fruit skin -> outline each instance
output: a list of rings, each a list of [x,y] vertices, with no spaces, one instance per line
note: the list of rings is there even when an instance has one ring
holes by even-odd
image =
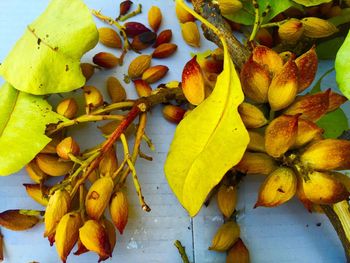
[[[62,176],[68,174],[70,170],[71,170],[73,166],[73,162],[69,161],[64,161],[53,155],[45,154],[38,154],[35,159],[36,163],[41,170],[45,173],[51,176]]]
[[[176,2],[175,5],[175,9],[176,15],[178,19],[181,23],[183,23],[191,21],[195,21],[195,20],[194,16],[184,9],[181,5]]]
[[[145,81],[141,79],[138,79],[133,81],[136,91],[139,97],[147,97],[151,95],[152,91],[152,89],[150,85]]]
[[[318,60],[315,47],[312,47],[312,48],[300,56],[295,60],[295,62],[297,66],[299,74],[299,78],[298,93],[299,93],[303,91],[310,86],[314,79],[317,71],[318,65]]]
[[[244,102],[243,103],[239,105],[238,111],[241,117],[243,122],[247,128],[258,128],[264,126],[268,122],[263,113],[260,109],[252,104]]]
[[[181,24],[181,30],[183,38],[187,44],[193,47],[200,47],[200,34],[197,26],[195,22],[186,22]]]
[[[256,153],[246,152],[239,163],[234,167],[237,170],[243,173],[248,174],[260,174],[267,175],[274,171],[278,166],[275,160],[270,156],[264,153]]]
[[[142,79],[148,83],[151,84],[156,82],[165,76],[169,69],[167,66],[161,65],[156,65],[158,66],[153,66],[145,70],[142,75]]]
[[[127,96],[124,88],[118,79],[112,76],[110,76],[107,80],[107,91],[110,97],[112,102],[115,103],[120,102],[125,100]]]
[[[226,259],[226,263],[250,263],[250,257],[249,252],[247,248],[241,239],[239,238],[235,244],[233,246],[228,252]]]
[[[169,43],[171,41],[172,37],[172,31],[173,30],[167,29],[159,33],[157,37],[154,45],[152,46],[155,48],[162,44],[167,43]]]
[[[243,5],[242,5],[241,1],[237,0],[218,0],[218,4],[222,15],[231,15],[237,12],[241,9],[242,9]]]
[[[311,38],[321,38],[330,36],[339,31],[335,25],[334,25],[330,22],[326,20],[315,17],[306,17],[301,20],[302,24],[303,22],[304,30],[304,35]]]
[[[127,199],[124,193],[120,191],[114,193],[111,199],[111,200],[109,208],[111,216],[112,221],[114,225],[122,235],[128,220],[128,204]]]
[[[184,116],[186,112],[185,110],[178,106],[172,105],[165,105],[163,109],[163,114],[164,118],[171,122],[178,124],[184,117]]]
[[[300,20],[293,18],[291,19],[279,26],[278,32],[279,36],[283,41],[290,42],[294,43],[297,42],[302,35],[304,30],[302,22]]]
[[[80,148],[76,141],[71,137],[66,137],[57,145],[56,150],[59,157],[66,160],[70,160],[70,155],[77,156],[78,154],[79,156]]]
[[[175,53],[177,49],[177,45],[172,43],[165,43],[156,47],[156,48],[152,54],[152,57],[155,58],[166,58],[170,56]]]
[[[111,69],[115,67],[119,64],[119,60],[117,57],[110,53],[106,52],[100,52],[93,56],[93,62],[97,65],[107,69]]]
[[[181,86],[184,94],[186,98],[190,103],[194,105],[198,105],[205,100],[205,82],[204,78],[203,73],[200,66],[197,61],[196,56],[193,57],[193,58],[186,63],[182,72],[182,84]]]
[[[76,115],[78,110],[78,105],[75,99],[73,98],[68,98],[63,100],[57,105],[56,112],[61,115],[69,119],[73,119]]]
[[[84,76],[87,82],[94,74],[95,70],[95,66],[89,63],[82,63],[80,64],[82,72],[82,73]]]
[[[223,215],[227,218],[229,218],[233,213],[236,207],[237,201],[237,188],[234,186],[228,186],[223,184],[220,187],[217,194],[217,203],[220,210]]]
[[[111,28],[105,27],[103,27],[98,29],[99,33],[99,41],[104,45],[111,48],[121,48],[122,46],[122,42],[120,37],[116,31]]]
[[[150,27],[155,31],[153,32],[157,32],[161,24],[162,20],[162,14],[160,9],[156,6],[152,6],[149,11],[148,14],[148,20]]]
[[[225,251],[229,249],[238,239],[240,234],[240,229],[237,223],[232,221],[229,221],[221,226],[216,233],[209,248],[209,250],[220,251]]]
[[[41,186],[40,184],[23,184],[23,185],[26,189],[27,194],[35,201],[40,204],[44,206],[47,206],[49,199],[47,196],[48,192],[49,189],[45,186]]]
[[[132,60],[131,63],[129,65],[128,72],[128,76],[133,79],[141,77],[144,72],[150,67],[152,57],[149,55],[141,55]]]

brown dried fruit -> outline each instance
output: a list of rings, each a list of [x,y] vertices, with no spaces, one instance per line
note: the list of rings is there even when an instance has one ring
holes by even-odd
[[[166,29],[159,33],[157,37],[154,45],[152,46],[156,48],[157,47],[162,44],[167,43],[169,43],[171,41],[172,37],[172,31],[170,29]]]
[[[188,45],[195,47],[200,47],[200,34],[197,26],[195,22],[186,22],[181,24],[181,30],[183,38]]]
[[[182,88],[184,95],[189,102],[194,105],[199,105],[205,98],[205,83],[203,75],[201,68],[196,59],[195,55],[191,60],[186,63],[182,72]]]
[[[125,15],[130,9],[133,3],[132,1],[126,0],[127,1],[122,1],[120,4],[120,8],[119,17]]]
[[[260,109],[252,104],[244,102],[243,103],[239,105],[238,110],[239,113],[243,122],[247,128],[258,128],[264,126],[268,122],[263,113]]]
[[[256,153],[246,152],[239,163],[234,167],[237,170],[243,173],[248,174],[259,174],[268,175],[278,167],[277,164],[273,158],[268,155],[264,153]]]
[[[95,66],[89,63],[82,63],[80,64],[82,72],[82,73],[84,76],[87,82],[94,74],[95,70]]]
[[[166,58],[172,55],[177,49],[177,45],[172,43],[165,43],[160,45],[154,50],[153,54],[152,52],[152,57],[155,58]]]
[[[158,66],[153,66],[145,70],[142,75],[142,79],[148,83],[151,84],[156,82],[165,76],[169,69],[167,66],[161,65],[156,65]]]
[[[61,115],[69,119],[73,119],[75,116],[78,110],[78,105],[75,99],[73,98],[66,98],[59,103],[56,109],[56,112]]]
[[[93,62],[98,65],[104,68],[109,69],[116,67],[119,63],[119,59],[117,57],[110,53],[106,52],[99,52],[101,53],[97,53],[93,58]]]
[[[126,99],[126,92],[124,88],[118,79],[112,76],[107,79],[107,91],[110,97],[112,102],[115,103],[123,101]]]
[[[99,41],[104,45],[111,48],[121,48],[122,46],[122,42],[120,37],[116,31],[111,28],[105,27],[103,27],[98,29],[99,35]]]
[[[150,32],[151,30],[147,28],[147,27],[142,24],[138,22],[127,22],[124,24],[126,35],[131,38],[132,38],[136,36],[146,32]]]
[[[178,124],[184,117],[184,115],[186,112],[185,110],[178,106],[172,105],[165,105],[163,109],[163,114],[164,118],[171,122]]]
[[[39,221],[39,218],[35,216],[31,215],[26,215],[21,213],[21,210],[7,210],[1,213],[0,214],[0,226],[15,231],[21,231],[29,229],[36,225]]]
[[[139,51],[145,49],[150,46],[155,42],[157,36],[156,33],[152,32],[144,32],[134,37],[132,42],[131,45],[134,50]]]
[[[156,6],[152,6],[149,10],[148,15],[148,20],[150,27],[155,31],[153,32],[157,32],[159,28],[162,21],[162,14],[160,9]]]
[[[314,79],[317,71],[318,61],[318,60],[316,52],[315,47],[312,47],[311,49],[300,56],[295,60],[296,66],[297,64],[299,74],[299,78],[298,93],[302,92],[304,90],[308,87],[310,86]]]
[[[226,263],[250,263],[250,259],[249,252],[242,240],[239,238],[237,241],[229,251],[226,257]]]
[[[149,55],[141,55],[132,60],[131,62],[128,69],[128,76],[133,79],[141,77],[144,72],[150,67],[152,57]]]
[[[150,85],[145,81],[141,79],[138,79],[133,81],[136,91],[139,97],[147,97],[151,95],[152,91],[152,89]]]

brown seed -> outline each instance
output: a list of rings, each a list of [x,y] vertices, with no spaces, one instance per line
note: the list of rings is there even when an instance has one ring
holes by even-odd
[[[57,145],[56,150],[59,157],[66,160],[70,160],[70,155],[76,156],[79,155],[80,149],[80,148],[76,141],[71,137],[67,137],[64,139]]]
[[[329,112],[333,111],[337,109],[344,103],[347,101],[347,98],[344,96],[337,93],[331,91],[329,95],[329,106],[327,110],[327,112]]]
[[[169,69],[167,66],[162,65],[158,65],[149,68],[143,72],[142,77],[142,79],[151,84],[156,82],[165,76]]]
[[[195,20],[194,16],[184,9],[181,5],[176,2],[175,5],[175,9],[176,15],[178,19],[181,23],[183,23],[191,21],[195,21]]]
[[[132,61],[129,65],[128,72],[128,76],[132,79],[138,78],[142,76],[142,75],[150,66],[152,57],[149,55],[141,55],[132,60]]]
[[[249,252],[247,248],[241,239],[239,238],[237,241],[229,251],[226,257],[226,263],[250,263],[250,259]]]
[[[94,74],[95,70],[95,69],[94,65],[93,65],[89,63],[82,63],[80,64],[82,72],[82,73],[84,76],[87,82]]]
[[[148,14],[148,20],[150,27],[155,31],[153,32],[157,32],[159,28],[162,21],[162,14],[160,9],[156,6],[152,6],[149,11]]]
[[[75,99],[73,98],[68,98],[63,100],[57,105],[56,112],[61,115],[69,119],[70,119],[74,118],[78,110],[78,105]]]
[[[119,59],[117,57],[110,53],[106,52],[99,52],[101,53],[97,53],[93,58],[93,62],[98,65],[104,68],[109,69],[116,67],[119,63]]]
[[[188,45],[195,47],[200,47],[200,36],[198,28],[195,22],[186,22],[181,24],[181,30],[183,38]]]
[[[142,24],[138,22],[128,22],[124,24],[125,30],[126,33],[128,37],[132,38],[136,36],[146,32],[150,32],[151,30],[147,28],[147,27]]]
[[[178,124],[183,118],[186,111],[180,107],[179,106],[171,105],[165,105],[163,109],[163,114],[164,118],[171,122]]]
[[[155,58],[166,58],[172,55],[177,49],[177,45],[172,43],[165,43],[160,45],[154,50],[153,54],[152,52],[152,57]]]
[[[234,167],[237,170],[243,173],[248,174],[259,174],[268,175],[278,167],[277,164],[274,159],[270,156],[264,153],[256,153],[246,152],[239,163]]]
[[[125,15],[130,9],[133,3],[132,1],[126,0],[127,1],[122,1],[120,4],[120,8],[119,17]]]
[[[39,218],[35,216],[31,215],[26,215],[22,213],[21,214],[21,210],[7,210],[1,213],[0,214],[0,226],[1,226],[14,231],[21,231],[29,229],[36,225],[39,221]]]
[[[139,97],[147,97],[151,95],[152,91],[152,89],[150,85],[145,81],[141,79],[140,79],[132,81],[134,82],[135,89]]]
[[[152,46],[156,48],[157,47],[162,44],[167,43],[169,43],[171,41],[172,37],[172,31],[170,29],[166,29],[159,33],[157,37],[154,45]]]
[[[122,42],[120,37],[116,31],[111,28],[105,27],[103,27],[98,29],[99,33],[99,41],[104,45],[111,48],[121,48],[122,46]]]
[[[126,92],[124,88],[118,79],[112,76],[107,79],[107,91],[113,103],[115,103],[123,101],[126,99]]]
[[[315,47],[312,47],[311,49],[300,56],[295,60],[296,66],[297,64],[299,74],[299,78],[298,93],[302,92],[304,90],[308,87],[310,86],[314,79],[317,71],[318,61],[318,60],[316,52]]]
[[[134,37],[132,42],[131,44],[132,48],[138,51],[145,49],[150,46],[155,42],[157,36],[156,33],[152,32],[144,32]]]

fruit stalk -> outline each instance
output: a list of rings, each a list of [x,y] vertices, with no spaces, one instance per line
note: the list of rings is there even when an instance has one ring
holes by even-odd
[[[182,259],[183,263],[190,263],[190,262],[186,253],[184,245],[183,247],[181,243],[179,240],[176,240],[174,243],[174,244],[178,250]]]

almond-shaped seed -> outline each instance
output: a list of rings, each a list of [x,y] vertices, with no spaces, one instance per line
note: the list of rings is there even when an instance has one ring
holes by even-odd
[[[166,58],[174,54],[177,49],[177,45],[172,43],[165,43],[160,45],[153,51],[152,56],[154,58]]]
[[[69,119],[71,119],[75,117],[77,113],[78,109],[78,105],[75,99],[73,98],[66,98],[59,103],[56,109],[56,112],[61,115]]]
[[[162,20],[162,14],[160,8],[156,6],[152,6],[149,11],[148,14],[148,20],[150,27],[155,31],[153,32],[157,32],[161,24]]]
[[[205,82],[202,70],[196,59],[195,55],[191,60],[186,63],[184,68],[182,72],[182,86],[181,86],[184,94],[186,98],[190,103],[194,105],[198,105],[205,100]]]
[[[35,201],[40,204],[44,206],[47,206],[49,199],[47,196],[48,192],[49,189],[45,186],[41,186],[40,184],[23,184],[25,188],[28,195]]]
[[[131,45],[134,50],[139,51],[145,49],[150,46],[155,42],[157,36],[156,33],[152,32],[144,32],[134,37],[132,42]]]
[[[117,57],[110,53],[106,52],[98,52],[93,58],[93,62],[97,65],[107,69],[110,69],[115,67],[119,64],[119,60]]]
[[[243,122],[247,128],[258,128],[264,126],[268,122],[263,113],[260,109],[252,104],[244,102],[240,105],[239,106],[238,111],[240,115]]]
[[[127,14],[127,13],[130,9],[133,3],[132,1],[128,0],[124,1],[123,0],[120,4],[120,8],[119,17],[124,15]]]
[[[265,46],[260,45],[256,47],[255,47],[252,54],[253,58],[254,61],[262,66],[266,67],[271,73],[273,75],[274,75],[282,69],[283,65],[283,61],[277,52]]]
[[[181,24],[181,30],[183,38],[187,44],[193,47],[200,47],[200,34],[196,23],[194,22],[186,22]]]
[[[250,130],[248,130],[249,135],[250,139],[249,143],[247,147],[248,150],[260,152],[265,152],[265,136],[260,133],[256,131]]]
[[[250,257],[249,252],[247,248],[241,239],[239,238],[233,246],[228,252],[227,256],[226,257],[226,263],[250,263]]]
[[[82,72],[82,73],[84,76],[87,82],[94,74],[95,72],[95,66],[89,63],[82,63],[80,64]]]
[[[102,160],[100,161],[99,168],[99,174],[101,177],[110,176],[110,178],[113,174],[118,168],[118,161],[116,153],[116,149],[113,147],[111,147],[103,156]]]
[[[295,60],[296,66],[297,64],[299,74],[299,78],[298,93],[302,92],[303,91],[308,87],[310,86],[314,79],[317,71],[318,64],[318,60],[316,52],[315,47],[312,47],[312,48],[300,56]]]
[[[218,0],[218,4],[222,15],[231,15],[239,11],[243,6],[241,1],[239,0]]]
[[[147,27],[142,24],[138,22],[127,22],[124,24],[126,35],[131,38],[132,38],[136,36],[146,32],[150,32],[151,30],[147,28]]]
[[[150,85],[145,81],[141,79],[140,79],[132,81],[134,82],[135,89],[139,97],[147,97],[151,95],[152,93],[152,89]]]
[[[195,21],[195,20],[194,16],[184,9],[180,4],[176,2],[175,5],[175,9],[176,15],[178,19],[181,23],[183,23],[191,21]]]
[[[298,41],[303,34],[304,29],[303,26],[302,22],[300,20],[293,18],[291,18],[286,22],[279,26],[278,31],[279,36],[281,39],[282,40],[287,42],[294,43]]]
[[[164,118],[171,122],[178,124],[184,117],[184,115],[186,112],[185,110],[178,106],[172,105],[165,105],[163,109],[163,114]]]
[[[267,127],[265,131],[265,148],[267,153],[271,156],[277,158],[281,156],[290,149],[295,142],[297,137],[298,127],[298,121],[299,115],[281,115],[273,120]]]
[[[240,234],[240,229],[237,223],[232,221],[229,221],[221,226],[216,233],[209,248],[209,250],[220,251],[225,251],[229,249],[238,239]]]
[[[115,103],[123,101],[126,99],[126,92],[124,88],[118,79],[112,76],[107,79],[107,91],[112,102]]]
[[[102,105],[103,105],[103,101],[104,102],[102,94],[96,87],[92,86],[84,86],[83,89],[85,101],[86,106],[87,110],[93,109]]]
[[[39,217],[32,215],[28,215],[21,213],[21,210],[7,210],[5,211],[0,213],[0,226],[15,231],[21,231],[29,229],[36,225],[39,221]]]
[[[264,153],[256,153],[246,152],[239,163],[234,167],[237,170],[243,173],[248,174],[258,174],[267,175],[274,171],[276,168],[277,170],[278,165],[274,159],[270,156]]]
[[[150,84],[154,83],[158,81],[165,76],[169,69],[167,66],[161,65],[155,65],[157,66],[153,66],[145,70],[142,75],[142,79],[148,83]]]
[[[71,170],[73,166],[73,162],[69,161],[65,161],[53,155],[45,154],[38,154],[35,159],[38,166],[43,172],[51,176],[62,176],[68,174],[70,170]]]
[[[217,195],[217,203],[219,208],[221,212],[226,218],[230,218],[234,211],[236,207],[237,201],[237,190],[236,186],[228,185],[230,186],[222,184],[219,189]]]
[[[306,17],[301,20],[302,24],[303,22],[304,30],[304,35],[311,38],[321,38],[330,36],[339,31],[335,25],[328,21],[317,17]]]
[[[129,65],[128,72],[128,76],[132,79],[138,78],[142,76],[142,75],[150,66],[152,57],[149,55],[141,55],[132,60],[131,63]]]
[[[59,157],[66,160],[70,160],[70,155],[76,156],[79,155],[80,149],[80,148],[77,142],[71,137],[66,137],[57,145],[56,150]]]
[[[321,136],[324,131],[313,122],[299,118],[298,121],[298,129],[297,136],[295,142],[292,146],[292,148],[298,148],[310,142],[316,138],[322,137]]]
[[[170,29],[166,29],[159,33],[157,37],[154,45],[152,46],[155,48],[162,44],[167,43],[169,43],[171,41],[172,37],[172,31]]]
[[[123,234],[123,232],[128,221],[128,204],[127,199],[124,193],[120,191],[114,193],[111,199],[110,204],[109,211],[110,209],[111,218],[113,223],[120,233],[121,234]]]
[[[101,222],[104,228],[105,228],[108,235],[108,239],[110,244],[111,252],[112,255],[114,248],[116,244],[117,239],[116,230],[112,222],[109,220],[105,218]]]
[[[99,35],[99,41],[104,45],[111,48],[121,48],[122,46],[122,42],[120,37],[116,31],[111,28],[105,27],[103,27],[98,29]]]
[[[289,200],[295,195],[297,187],[297,178],[295,174],[291,168],[281,167],[272,172],[265,180],[261,186],[259,192],[258,199],[254,207],[255,208],[260,206],[269,207],[274,207],[283,204]]]

